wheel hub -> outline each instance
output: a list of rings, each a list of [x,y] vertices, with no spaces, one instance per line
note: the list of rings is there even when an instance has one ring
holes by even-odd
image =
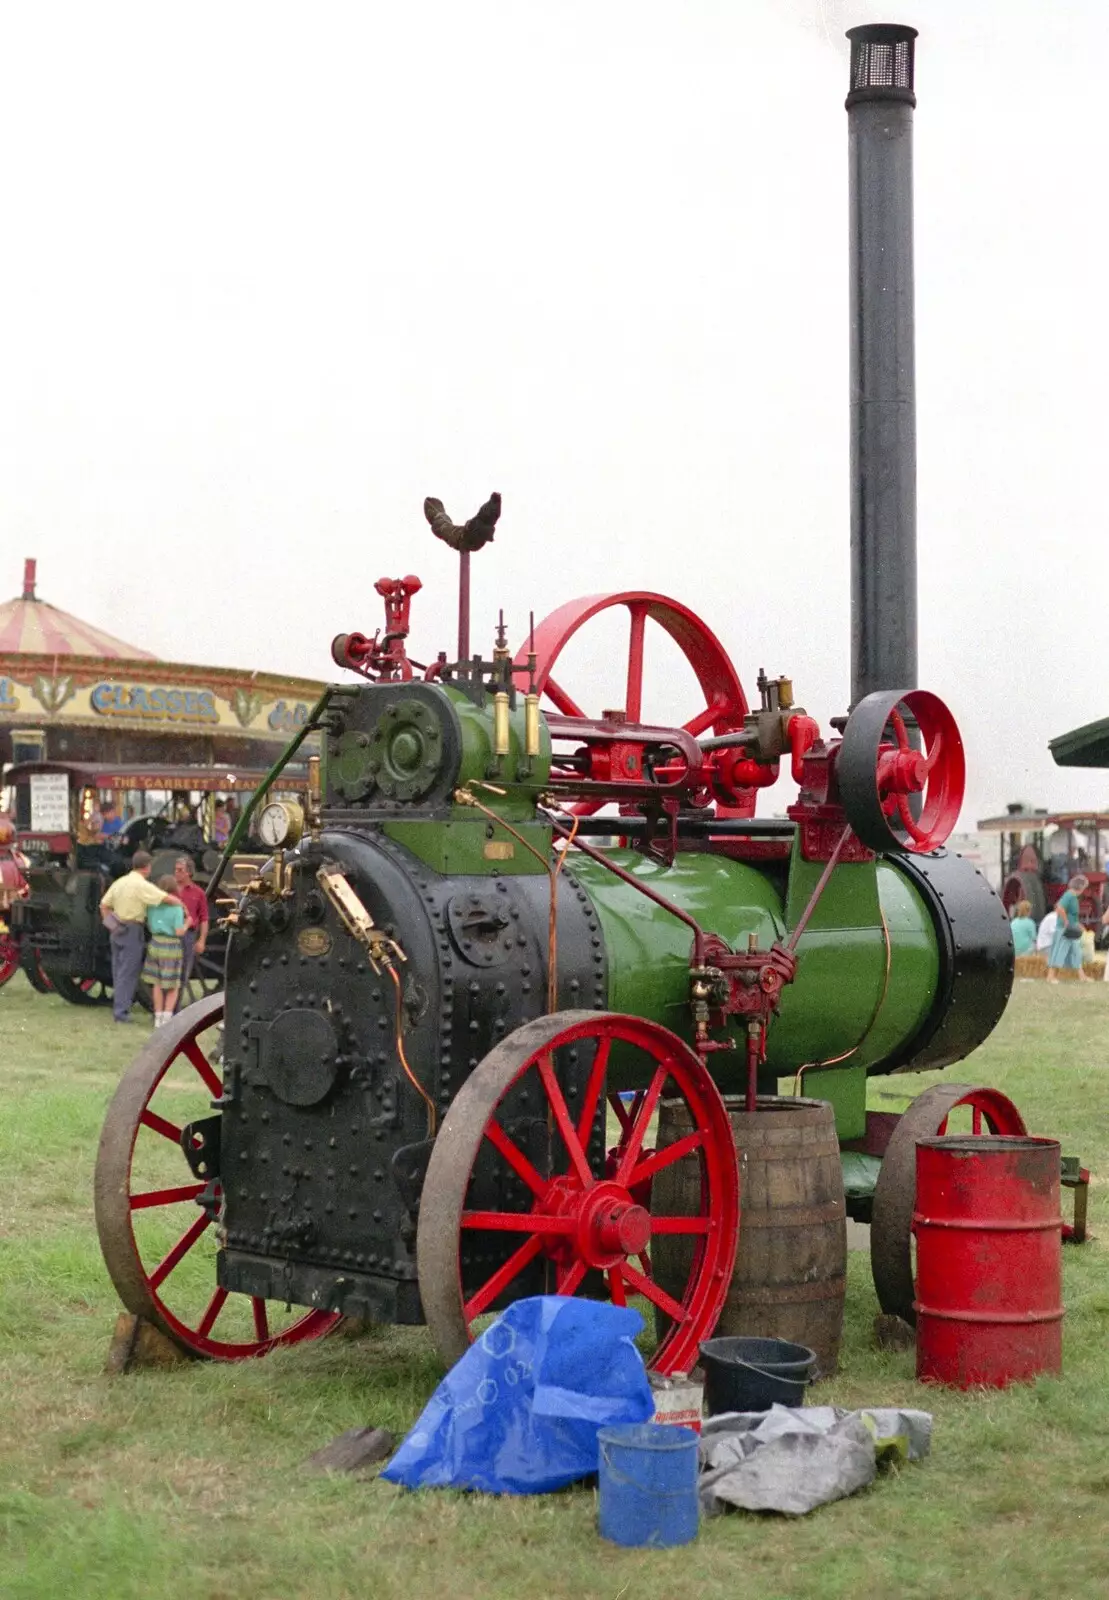
[[[647,1249],[651,1235],[651,1215],[623,1185],[609,1181],[597,1182],[585,1190],[568,1179],[556,1179],[536,1208],[539,1213],[571,1219],[574,1225],[573,1231],[551,1236],[546,1252],[561,1262],[576,1259],[592,1270],[606,1270],[628,1258],[638,1256]]]

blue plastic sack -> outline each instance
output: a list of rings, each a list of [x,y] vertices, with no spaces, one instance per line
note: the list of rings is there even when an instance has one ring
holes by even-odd
[[[514,1302],[468,1351],[443,1380],[381,1477],[408,1488],[448,1487],[507,1494],[536,1494],[560,1488],[597,1471],[599,1429],[613,1424],[643,1422],[654,1415],[655,1403],[641,1356],[633,1341],[645,1324],[637,1310],[601,1302],[557,1296],[537,1296]]]

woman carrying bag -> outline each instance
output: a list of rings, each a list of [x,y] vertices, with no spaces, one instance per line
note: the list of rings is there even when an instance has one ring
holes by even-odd
[[[1090,981],[1082,966],[1082,927],[1080,917],[1079,895],[1088,888],[1088,880],[1083,874],[1075,874],[1056,905],[1058,920],[1049,955],[1047,980],[1050,984],[1059,982],[1058,972],[1069,968],[1076,971],[1080,981]]]

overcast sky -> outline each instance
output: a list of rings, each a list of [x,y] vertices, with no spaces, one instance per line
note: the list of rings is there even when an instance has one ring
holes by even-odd
[[[752,696],[757,668],[793,674],[799,700],[824,721],[849,701],[846,25],[889,19],[918,25],[916,163],[919,450],[920,681],[952,704],[969,750],[968,824],[1015,798],[1051,805],[1109,802],[1109,778],[1054,768],[1046,740],[1109,712],[1105,664],[1105,131],[1100,72],[1109,50],[1105,0],[925,0],[892,8],[814,0],[365,0],[361,3],[6,4],[0,12],[0,600],[18,592],[24,555],[39,558],[39,595],[166,658],[329,676],[332,635],[379,625],[378,575],[420,572],[412,653],[454,648],[454,558],[428,535],[420,505],[435,493],[461,521],[496,487],[505,499],[500,533],[475,562],[474,645],[487,646],[501,604],[517,643],[528,619],[577,594],[645,585],[686,601],[720,634]],[[616,702],[598,667],[619,636],[600,628],[565,673],[591,712]],[[659,655],[643,712],[650,721],[691,715],[695,698]],[[790,802],[784,781],[761,809]]]

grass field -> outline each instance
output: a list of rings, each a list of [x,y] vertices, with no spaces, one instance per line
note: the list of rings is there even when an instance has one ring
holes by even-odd
[[[1032,1131],[1056,1136],[1094,1170],[1090,1245],[1066,1251],[1065,1376],[1004,1393],[957,1395],[915,1385],[912,1354],[876,1352],[870,1339],[875,1303],[866,1255],[852,1254],[843,1371],[816,1396],[835,1404],[898,1403],[930,1408],[936,1417],[932,1459],[805,1519],[732,1515],[704,1525],[696,1545],[674,1552],[622,1552],[597,1541],[594,1494],[587,1488],[532,1501],[445,1495],[408,1496],[382,1483],[306,1475],[303,1460],[346,1427],[373,1422],[403,1433],[434,1386],[439,1370],[423,1330],[384,1330],[277,1353],[266,1360],[232,1365],[196,1364],[108,1379],[102,1369],[118,1306],[99,1254],[90,1206],[93,1164],[103,1109],[148,1024],[114,1029],[107,1011],[84,1011],[32,993],[20,975],[0,992],[0,1595],[6,1600],[131,1600],[293,1600],[293,1596],[401,1600],[584,1596],[652,1600],[675,1596],[756,1596],[766,1600],[877,1600],[878,1596],[1078,1600],[1109,1595],[1109,1256],[1099,1237],[1109,1226],[1100,1174],[1109,1171],[1109,986],[1020,985],[996,1035],[948,1077],[994,1084],[1016,1098]],[[873,1105],[894,1110],[934,1077],[872,1080]]]

